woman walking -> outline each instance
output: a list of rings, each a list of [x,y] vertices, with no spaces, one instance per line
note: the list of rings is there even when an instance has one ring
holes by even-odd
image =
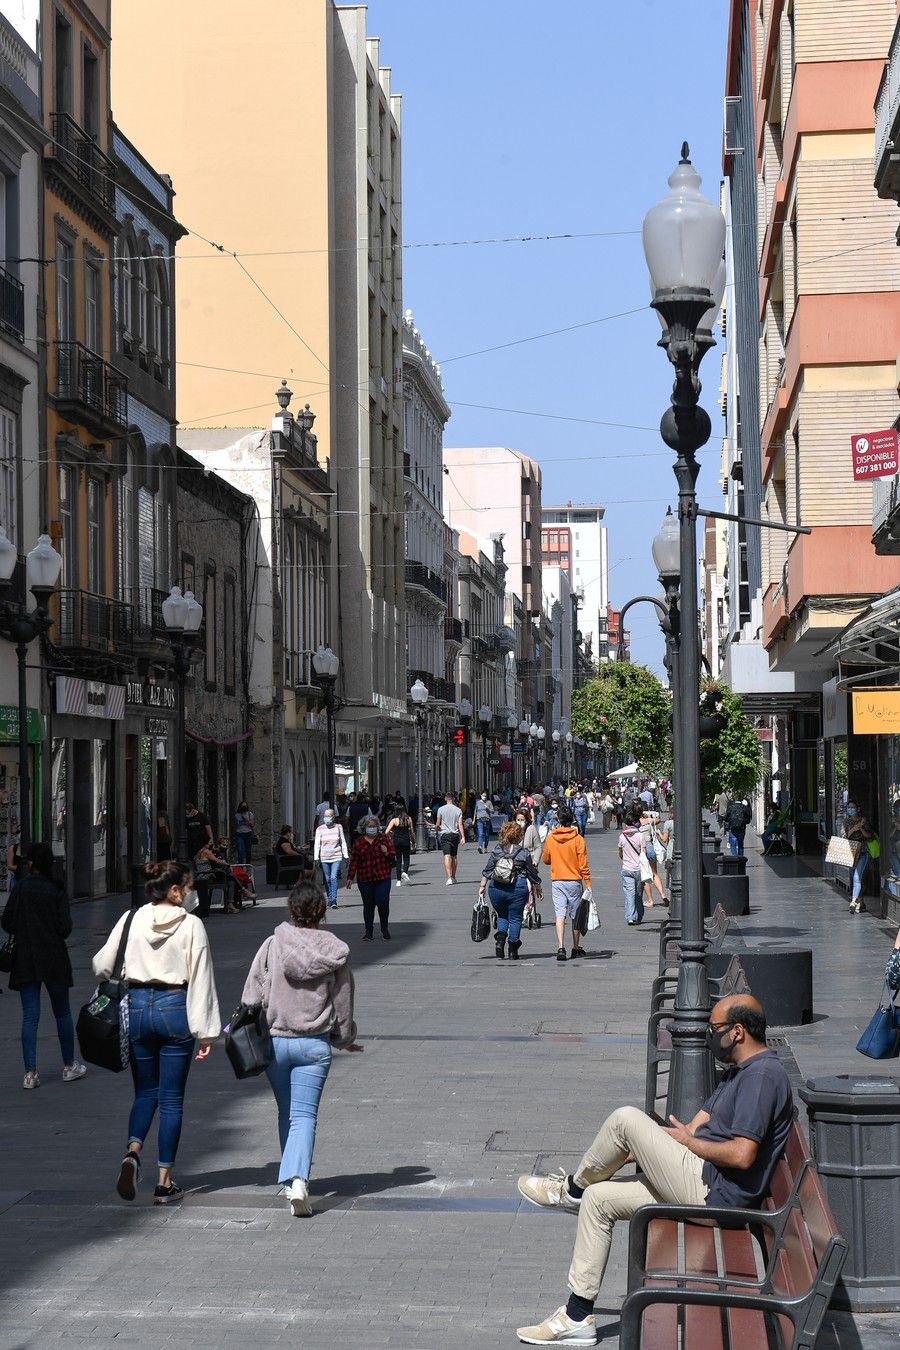
[[[188,863],[169,861],[146,865],[145,905],[122,915],[102,949],[93,957],[93,972],[99,980],[111,979],[124,926],[131,917],[123,968],[129,984],[129,1015],[130,1059],[135,1094],[129,1120],[127,1150],[120,1167],[116,1188],[121,1199],[134,1200],[141,1173],[141,1154],[155,1114],[159,1108],[158,1175],[153,1204],[164,1205],[183,1199],[183,1190],[171,1177],[181,1134],[185,1088],[192,1060],[205,1061],[222,1028],[206,927],[196,915],[186,912],[185,902],[192,900],[193,875]]]
[[[322,823],[316,829],[314,837],[314,861],[321,865],[324,880],[328,907],[337,907],[337,895],[341,862],[349,857],[343,829],[336,819],[334,809],[328,805],[325,811]]]
[[[515,815],[515,822],[523,832],[522,846],[530,853],[534,865],[537,870],[543,854],[543,843],[538,828],[533,822],[531,814],[527,808],[519,807]]]
[[[291,1215],[299,1218],[313,1214],[308,1191],[319,1104],[331,1064],[333,1047],[356,1051],[364,1049],[355,1042],[356,1026],[353,1017],[354,986],[349,961],[349,948],[332,933],[319,927],[327,904],[320,888],[308,881],[294,887],[288,899],[288,917],[258,949],[245,983],[241,1002],[251,1007],[264,1006],[272,1037],[273,1058],[266,1071],[277,1104],[281,1162],[277,1181],[285,1186]]]
[[[53,856],[48,844],[34,843],[27,849],[27,864],[19,864],[17,882],[3,910],[2,928],[15,939],[9,988],[19,992],[22,1006],[21,1042],[25,1071],[22,1088],[32,1090],[41,1085],[37,1067],[37,1033],[40,1015],[42,985],[46,987],[55,1019],[63,1064],[62,1077],[65,1083],[77,1081],[85,1075],[87,1067],[76,1059],[74,1047],[74,1028],[68,992],[74,982],[66,941],[72,930],[69,902],[65,894],[52,880]]]
[[[246,801],[242,800],[238,805],[234,817],[234,837],[238,864],[249,864],[251,860],[252,846],[255,829],[255,818]]]
[[[523,831],[516,822],[508,822],[501,827],[500,838],[483,870],[479,893],[483,897],[486,889],[492,905],[498,916],[495,937],[495,954],[498,959],[504,959],[504,948],[508,938],[510,960],[519,960],[520,937],[524,908],[528,898],[530,882],[537,900],[541,898],[542,890],[541,880],[530,854],[523,845]]]
[[[410,880],[408,872],[412,845],[412,821],[401,800],[386,827],[385,833],[391,840],[394,846],[396,857],[396,883],[398,887],[405,881],[408,885]]]
[[[382,833],[378,817],[371,815],[362,820],[360,831],[351,850],[347,876],[347,889],[351,888],[354,880],[357,876],[363,906],[364,930],[363,939],[369,941],[373,939],[374,917],[377,909],[382,937],[389,941],[391,936],[388,926],[390,902],[390,881],[396,855],[391,837]]]
[[[660,816],[657,811],[644,808],[641,818],[641,831],[643,839],[646,864],[649,869],[649,878],[645,869],[643,873],[644,891],[644,908],[652,908],[654,903],[652,893],[654,888],[658,894],[660,903],[666,907],[669,902],[658,869],[658,856],[656,844],[656,832]]]
[[[585,837],[589,812],[591,808],[588,796],[579,784],[572,798],[572,805],[576,826],[581,836]]]
[[[868,849],[868,845],[874,833],[866,817],[860,812],[859,805],[855,800],[849,799],[845,809],[845,836],[858,848],[852,871],[852,890],[849,911],[855,914],[865,911],[865,906],[861,898],[864,877],[867,871],[870,855]]]
[[[643,805],[639,800],[634,800],[629,813],[630,820],[623,828],[618,841],[618,852],[622,867],[621,877],[625,903],[625,917],[629,926],[639,925],[644,919],[644,906],[642,897],[643,887],[641,879],[641,858],[643,839],[641,828]]]

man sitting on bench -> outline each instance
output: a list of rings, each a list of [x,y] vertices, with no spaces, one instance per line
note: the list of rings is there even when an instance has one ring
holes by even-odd
[[[570,1295],[567,1303],[539,1325],[518,1328],[519,1340],[527,1344],[597,1345],[593,1308],[605,1272],[615,1221],[629,1218],[642,1206],[658,1203],[756,1208],[765,1198],[773,1170],[783,1151],[793,1117],[793,1102],[788,1077],[775,1052],[766,1047],[766,1018],[760,1002],[748,995],[734,995],[717,1002],[711,1012],[707,1038],[716,1059],[728,1066],[720,1084],[687,1126],[670,1115],[671,1126],[665,1128],[635,1107],[621,1107],[608,1117],[573,1175],[520,1176],[517,1189],[535,1205],[561,1208],[578,1214],[578,1228],[569,1276]],[[636,1162],[639,1176],[617,1176],[628,1161]]]

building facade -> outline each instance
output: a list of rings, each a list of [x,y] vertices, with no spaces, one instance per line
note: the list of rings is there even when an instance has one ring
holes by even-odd
[[[606,509],[599,505],[575,504],[569,502],[562,506],[544,505],[541,514],[541,544],[543,561],[550,566],[558,566],[567,572],[573,594],[578,595],[579,623],[586,654],[596,666],[606,645],[604,640],[608,595],[608,550],[607,529],[602,523]]]

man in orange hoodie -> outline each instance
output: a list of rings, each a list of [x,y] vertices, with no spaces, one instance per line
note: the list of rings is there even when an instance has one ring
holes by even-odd
[[[571,954],[572,959],[586,955],[580,944],[581,935],[573,923],[584,892],[592,884],[584,839],[574,825],[573,811],[568,806],[560,806],[558,813],[558,824],[547,837],[543,853],[543,861],[550,866],[552,890],[558,946],[557,961],[566,961],[565,937],[566,917],[572,921],[573,944]]]

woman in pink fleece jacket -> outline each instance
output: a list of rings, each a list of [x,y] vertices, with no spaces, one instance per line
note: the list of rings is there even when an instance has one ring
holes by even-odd
[[[255,954],[241,997],[244,1005],[265,1007],[275,1053],[267,1071],[276,1101],[282,1157],[278,1180],[284,1185],[293,1216],[309,1216],[312,1212],[308,1188],[319,1104],[331,1063],[333,1046],[357,1052],[364,1048],[355,1042],[356,1025],[353,1019],[354,988],[347,945],[329,931],[318,929],[327,905],[322,890],[312,882],[301,882],[293,888],[288,899],[289,921],[281,923]]]

